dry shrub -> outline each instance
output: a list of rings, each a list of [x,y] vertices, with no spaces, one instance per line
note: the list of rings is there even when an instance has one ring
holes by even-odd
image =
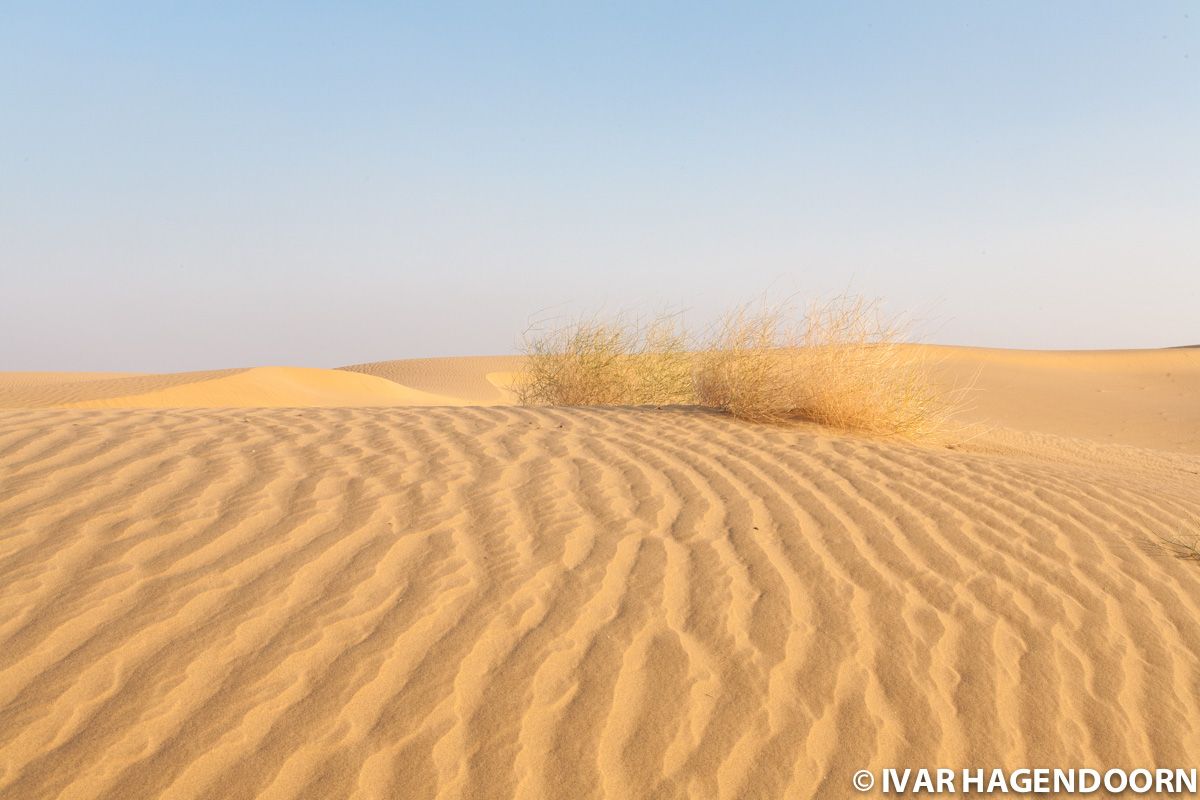
[[[607,321],[593,318],[573,321],[553,327],[538,326],[527,331],[522,348],[525,358],[524,371],[517,376],[513,388],[521,404],[574,406],[597,405],[660,405],[692,402],[691,361],[687,337],[675,315],[660,315],[647,322],[620,317]]]
[[[1183,560],[1200,562],[1200,535],[1181,532],[1173,535],[1160,535],[1156,544],[1159,549],[1171,556]],[[1193,517],[1191,527],[1195,529],[1200,529],[1200,525]]]
[[[881,315],[876,302],[843,296],[826,304],[815,304],[796,316],[787,305],[739,308],[727,316],[697,358],[694,380],[698,403],[750,421],[767,422],[806,420],[850,431],[915,436],[927,435],[943,427],[961,398],[960,391],[945,392],[933,379],[926,350],[904,343],[904,327]]]
[[[523,345],[526,365],[513,386],[520,402],[529,405],[654,405],[696,403],[751,421],[772,423],[806,420],[850,431],[918,436],[941,430],[961,400],[963,390],[945,391],[932,379],[927,351],[903,343],[904,328],[881,316],[876,303],[857,298],[845,297],[794,315],[788,305],[736,308],[710,336],[695,346],[674,316],[658,316],[646,324],[622,318],[610,322],[591,318],[553,327],[536,327],[527,332]]]

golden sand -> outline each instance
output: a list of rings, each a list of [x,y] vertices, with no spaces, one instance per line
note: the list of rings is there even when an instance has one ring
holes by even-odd
[[[521,409],[502,405],[514,358],[435,359],[324,370],[265,368],[167,376],[17,373],[0,377],[0,798],[845,797],[860,767],[1193,767],[1200,759],[1200,564],[1168,556],[1160,542],[1200,535],[1200,350],[1032,354],[951,348],[941,354],[947,383],[975,379],[970,435],[951,447],[849,436],[811,427],[762,427],[691,409]]]

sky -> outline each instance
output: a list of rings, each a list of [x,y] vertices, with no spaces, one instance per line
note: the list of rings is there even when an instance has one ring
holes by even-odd
[[[1193,2],[822,3],[58,3],[0,1],[0,370],[171,371],[257,365],[331,366],[392,358],[513,352],[531,319],[600,311],[676,308],[701,325],[731,304],[774,295],[825,297],[842,290],[880,298],[889,312],[914,316],[925,339],[942,343],[1023,348],[1119,348],[1200,344],[1200,4]]]

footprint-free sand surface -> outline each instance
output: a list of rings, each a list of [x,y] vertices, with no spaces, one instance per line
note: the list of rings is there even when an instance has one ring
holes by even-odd
[[[1035,353],[943,348],[940,374],[950,385],[975,381],[961,437],[925,444],[844,435],[811,426],[765,427],[689,408],[529,409],[504,405],[515,358],[433,359],[368,364],[336,370],[276,367],[172,375],[0,373],[0,798],[696,798],[851,797],[854,771],[887,767],[1182,767],[1200,766],[1200,562],[1174,557],[1200,534],[1200,349],[1097,353]]]

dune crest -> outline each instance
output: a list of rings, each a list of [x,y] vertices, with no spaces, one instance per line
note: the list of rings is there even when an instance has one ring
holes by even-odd
[[[454,397],[465,405],[502,405],[515,403],[515,395],[510,389],[513,375],[520,369],[521,360],[520,356],[477,356],[471,357],[427,358],[386,361],[340,367],[339,369],[373,375],[420,390]]]
[[[946,387],[973,386],[961,422],[985,429],[1001,428],[1200,455],[1200,350],[1189,348],[1125,351],[1022,351],[924,345]],[[292,407],[495,406],[515,403],[511,380],[522,362],[518,356],[484,356],[383,361],[331,369],[276,367],[153,375],[89,373],[0,373],[0,408],[71,407],[152,408],[187,407]]]
[[[0,375],[0,407],[122,408],[325,407],[400,406],[453,406],[466,404],[465,400],[455,396],[424,391],[372,375],[340,370],[292,367],[260,367],[217,371],[124,377],[108,379],[93,377],[78,380],[70,376],[18,380],[11,376],[7,384]]]

